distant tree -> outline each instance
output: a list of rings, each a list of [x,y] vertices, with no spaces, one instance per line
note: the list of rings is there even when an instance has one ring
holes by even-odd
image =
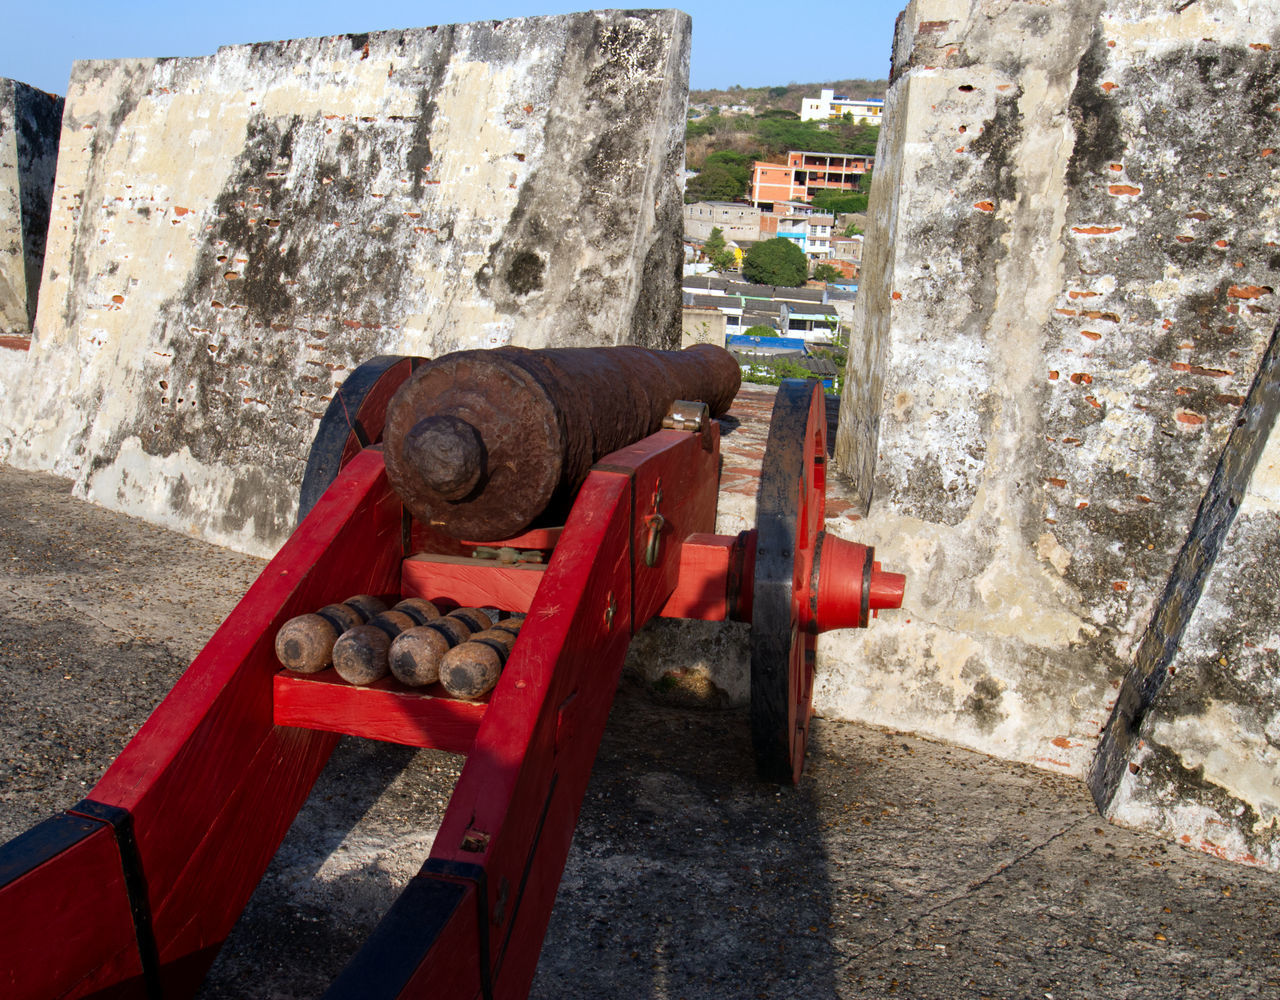
[[[808,261],[802,249],[792,240],[779,237],[754,244],[744,257],[741,273],[749,282],[789,287],[799,287],[805,283],[808,273]]]
[[[695,138],[716,133],[725,126],[725,120],[716,111],[697,119],[688,121],[686,125],[686,141]]]
[[[789,88],[785,86],[776,86],[769,88],[768,94],[771,98],[780,98],[787,95]]]
[[[835,130],[840,139],[845,145],[844,152],[859,155],[866,155],[870,156],[875,154],[880,128],[865,122],[854,122],[851,115],[846,114],[845,118]]]
[[[704,244],[703,250],[708,259],[712,258],[725,250],[726,244],[721,227],[713,227],[710,234]]]
[[[727,247],[711,257],[710,260],[713,268],[718,271],[723,272],[737,269],[738,259],[737,252],[733,249]]]
[[[813,193],[812,203],[814,207],[831,214],[854,213],[866,213],[868,204],[868,195],[861,191],[849,191],[834,189],[819,189]]]
[[[740,171],[744,182],[749,178],[753,163],[754,157],[746,153],[726,149],[715,151],[709,154],[704,161],[704,165],[721,165],[735,171]]]
[[[701,201],[732,201],[746,194],[747,181],[743,171],[721,163],[711,163],[686,183],[685,202],[690,203]]]
[[[744,335],[748,336],[765,337],[779,337],[778,332],[770,326],[757,324],[750,327],[744,331]]]
[[[686,187],[686,203],[702,200],[714,200],[731,201],[744,197],[749,185],[754,157],[747,154],[730,150],[717,150],[707,155],[699,174],[690,180]]]
[[[816,265],[813,271],[812,278],[818,281],[829,282],[842,280],[844,276],[839,269],[828,263],[823,262]]]
[[[864,128],[870,128],[872,133],[878,135],[878,129],[869,126],[851,125],[829,126],[826,122],[802,121],[791,111],[785,116],[760,116],[750,119],[752,129],[762,146],[768,150],[770,155],[782,155],[791,150],[802,150],[816,152],[867,155],[874,152],[875,141],[863,133]],[[852,135],[845,136],[846,129],[854,130]],[[864,147],[868,147],[870,152],[864,152]]]
[[[756,384],[777,385],[784,379],[795,378],[808,379],[814,377],[808,370],[787,358],[776,358],[743,365],[742,374],[743,381]]]
[[[771,159],[781,157],[791,150],[860,155],[874,155],[879,133],[879,127],[863,123],[839,121],[834,122],[800,121],[795,111],[783,108],[765,109],[755,117],[708,115],[686,123],[686,141],[702,140],[722,149],[750,150],[756,159]],[[705,153],[705,145],[700,150],[691,146],[689,162],[694,165]]]

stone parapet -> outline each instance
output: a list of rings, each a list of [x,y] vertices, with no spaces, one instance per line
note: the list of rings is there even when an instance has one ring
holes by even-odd
[[[57,159],[63,99],[10,79],[0,79],[0,349],[24,347],[35,315]]]
[[[1275,413],[1264,407],[1280,271],[1280,24],[1276,14],[1227,2],[1165,5],[1136,0],[1099,0],[1053,5],[917,0],[900,17],[835,457],[867,518],[851,530],[909,578],[903,618],[820,650],[819,700],[830,714],[922,733],[1068,774],[1091,775],[1098,804],[1110,811],[1121,774],[1133,774],[1145,726],[1161,726],[1169,743],[1217,731],[1228,717],[1247,727],[1217,771],[1253,767],[1273,728],[1279,693],[1262,668],[1197,685],[1197,695],[1156,723],[1168,668],[1197,648],[1204,663],[1215,621],[1229,621],[1256,651],[1236,658],[1275,665],[1275,610],[1228,596],[1265,567],[1266,504],[1246,502],[1234,527],[1232,498],[1246,494]],[[1274,825],[1275,793],[1243,785],[1212,789],[1219,813],[1252,816],[1249,835],[1236,817],[1219,838],[1183,831],[1214,849],[1280,866]],[[1206,779],[1199,757],[1174,748],[1147,805],[1170,823]],[[1270,707],[1244,719],[1239,708],[1250,699]],[[1220,610],[1196,610],[1206,586]]]
[[[620,344],[675,348],[679,338],[681,185],[690,19],[675,11],[609,11],[227,47],[208,57],[80,62],[73,68],[66,105],[43,288],[23,389],[0,409],[0,459],[74,478],[79,496],[255,555],[273,552],[293,527],[300,481],[318,417],[351,368],[378,354],[438,355],[462,348]]]

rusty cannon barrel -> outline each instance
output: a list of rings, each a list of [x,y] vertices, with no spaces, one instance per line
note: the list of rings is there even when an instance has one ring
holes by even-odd
[[[740,385],[740,368],[730,353],[714,345],[698,345],[682,351],[654,351],[630,346],[531,350],[513,347],[459,352],[422,365],[398,391],[388,406],[384,434],[384,453],[390,483],[412,514],[450,537],[476,540],[503,539],[516,535],[544,513],[563,515],[595,460],[658,430],[675,400],[704,401],[714,417],[727,411]]]

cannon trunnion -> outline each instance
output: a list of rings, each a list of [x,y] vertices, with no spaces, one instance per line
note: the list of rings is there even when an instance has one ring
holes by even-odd
[[[827,629],[865,625],[876,608],[900,606],[903,577],[881,571],[870,549],[824,534],[826,411],[818,385],[787,381],[778,392],[764,461],[757,530],[730,537],[713,535],[719,473],[719,426],[710,416],[728,407],[723,360],[702,349],[672,355],[691,375],[661,375],[666,361],[606,348],[629,355],[640,381],[602,369],[589,377],[615,389],[635,412],[658,407],[644,379],[679,385],[657,418],[645,411],[621,442],[605,428],[582,429],[560,409],[530,427],[542,438],[549,419],[571,446],[546,496],[511,513],[488,490],[504,481],[495,467],[514,455],[504,427],[484,424],[485,378],[477,378],[454,394],[451,413],[431,412],[435,380],[489,360],[378,358],[354,372],[330,404],[308,461],[299,527],[87,798],[0,849],[0,979],[5,997],[178,997],[193,995],[342,733],[465,754],[467,759],[426,863],[330,990],[327,997],[521,997],[527,994],[592,766],[632,634],[656,616],[751,621],[752,740],[761,777],[787,783],[800,779],[809,721],[816,635]],[[477,701],[452,697],[437,683],[411,688],[390,676],[357,687],[329,669],[307,674],[281,669],[273,645],[283,624],[356,594],[395,595],[525,616],[495,688]],[[556,360],[536,357],[517,366],[516,381]],[[443,452],[461,457],[444,471],[422,467]],[[403,499],[391,486],[391,469],[412,483]],[[425,505],[412,493],[425,482],[432,495]],[[512,531],[470,531],[518,522]]]

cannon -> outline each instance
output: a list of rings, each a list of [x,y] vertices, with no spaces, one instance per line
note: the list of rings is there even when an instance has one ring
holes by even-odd
[[[298,527],[177,683],[85,799],[0,848],[0,990],[6,998],[191,996],[203,979],[341,734],[467,755],[428,859],[326,994],[327,998],[523,997],[529,988],[593,763],[632,635],[656,616],[750,621],[752,743],[761,779],[790,784],[801,778],[810,716],[816,636],[827,629],[864,626],[877,609],[900,606],[904,578],[881,570],[871,549],[825,534],[826,412],[819,385],[787,380],[778,390],[763,463],[756,529],[732,537],[713,534],[719,475],[719,422],[738,387],[733,359],[715,347],[668,353],[609,349],[470,352],[434,360],[380,356],[354,371],[331,401],[308,456]],[[497,686],[481,697],[453,697],[437,681],[414,687],[390,675],[352,685],[331,669],[283,669],[275,649],[283,625],[318,611],[337,635],[404,598],[398,631],[428,607],[483,607],[512,619],[513,643],[498,637]]]

